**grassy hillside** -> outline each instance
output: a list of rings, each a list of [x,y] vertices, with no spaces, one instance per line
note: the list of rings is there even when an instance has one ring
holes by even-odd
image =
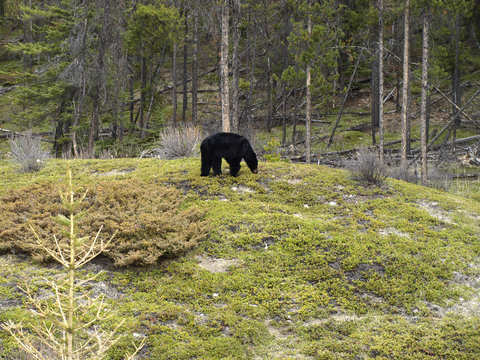
[[[154,191],[160,187],[177,188],[181,195],[180,211],[195,207],[206,210],[205,217],[210,226],[207,238],[180,256],[163,258],[153,265],[117,267],[109,254],[85,266],[84,274],[105,270],[104,274],[88,286],[96,292],[105,294],[118,315],[102,327],[112,327],[122,319],[126,320],[119,332],[126,335],[109,355],[116,360],[134,338],[145,336],[148,340],[141,356],[150,359],[475,359],[480,358],[479,295],[480,253],[479,202],[390,179],[381,187],[364,186],[349,179],[346,172],[325,167],[276,163],[260,163],[258,175],[251,174],[244,163],[238,179],[227,176],[200,178],[199,159],[164,161],[153,159],[118,159],[113,160],[76,160],[70,162],[75,184],[93,190],[131,179],[131,191],[140,182]],[[38,262],[9,244],[4,244],[0,259],[0,321],[21,319],[29,313],[21,306],[22,294],[15,285],[29,280],[42,291],[42,277],[55,278],[61,269],[55,264]],[[5,162],[0,162],[0,211],[6,211],[6,198],[13,190],[52,187],[63,189],[66,174],[64,161],[52,161],[38,173],[18,174]],[[21,358],[8,334],[0,330],[0,350]],[[24,218],[34,220],[30,214],[43,197],[32,195],[30,206],[23,209]]]

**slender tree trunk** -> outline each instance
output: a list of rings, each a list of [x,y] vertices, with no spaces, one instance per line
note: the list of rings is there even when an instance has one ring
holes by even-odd
[[[405,19],[404,42],[403,72],[403,95],[402,102],[401,121],[402,129],[401,158],[401,164],[406,166],[407,160],[407,151],[409,147],[409,123],[410,125],[409,116],[409,89],[410,85],[409,66],[409,35],[410,29],[409,22],[410,4],[410,0],[405,0]]]
[[[172,63],[172,94],[173,112],[172,117],[173,115],[173,126],[176,127],[177,125],[177,65],[176,67],[177,59],[177,55],[178,47],[176,41],[173,46]]]
[[[247,131],[249,139],[251,137],[252,133],[252,106],[253,100],[254,76],[256,59],[257,45],[257,30],[258,30],[255,22],[253,22],[254,30],[254,34],[253,32],[254,37],[253,42],[254,40],[252,59],[251,63],[250,86],[248,98],[249,98],[248,117],[247,116],[248,122]]]
[[[153,104],[157,86],[160,77],[160,73],[163,63],[164,56],[166,48],[166,41],[163,48],[160,61],[156,70],[155,78],[155,82],[153,87],[151,96],[148,110],[146,118],[145,125],[142,131],[141,136],[142,140],[146,135],[146,131],[148,128],[148,124]]]
[[[232,132],[238,133],[239,129],[239,68],[240,64],[239,57],[239,41],[240,37],[239,32],[239,7],[238,0],[232,0],[232,8],[233,12],[232,25],[232,64],[233,68],[232,85],[232,111],[231,120]]]
[[[272,102],[272,88],[271,79],[272,75],[271,60],[271,49],[270,36],[269,29],[266,16],[267,16],[267,4],[265,1],[264,6],[264,14],[263,18],[264,22],[264,28],[265,34],[267,41],[266,53],[267,59],[267,67],[266,71],[267,75],[267,102],[268,106],[267,111],[267,129],[269,133],[271,128]]]
[[[184,57],[183,66],[183,99],[182,118],[182,122],[185,127],[186,123],[186,115],[188,103],[188,73],[187,69],[188,57],[188,17],[187,4],[185,4],[185,9],[184,13],[185,15],[185,33],[184,46],[184,50],[183,59]]]
[[[340,120],[349,94],[353,80],[355,76],[363,53],[363,49],[361,49],[359,56],[356,63],[355,67],[351,76],[341,107],[337,118],[332,131],[331,135],[327,144],[327,149],[332,145],[334,135]]]
[[[383,67],[383,56],[384,34],[383,23],[384,7],[383,0],[379,0],[379,31],[378,72],[378,91],[379,95],[378,102],[378,109],[379,131],[379,143],[380,161],[383,165],[384,157],[384,129],[383,106],[383,90],[384,86]]]
[[[100,105],[101,101],[101,91],[103,86],[105,74],[105,63],[104,59],[107,45],[107,36],[109,29],[110,1],[107,0],[103,3],[102,28],[99,41],[97,60],[97,65],[94,94],[93,105],[93,112],[91,120],[88,143],[88,155],[93,158],[94,154],[94,142],[98,136],[99,130]]]
[[[379,126],[379,63],[378,44],[380,35],[379,32],[379,24],[375,23],[372,27],[372,39],[373,43],[377,43],[377,50],[376,55],[373,60],[371,64],[371,78],[372,76],[371,84],[372,94],[371,92],[372,110],[371,117],[372,139],[372,144],[375,145],[376,143],[376,130]],[[379,2],[374,0],[372,5],[379,10]]]
[[[220,68],[221,72],[221,104],[222,126],[222,132],[230,132],[229,105],[229,81],[228,77],[229,73],[228,68],[228,41],[229,19],[229,11],[228,0],[223,0],[225,1],[222,6],[221,29],[222,33],[221,40],[221,64]]]
[[[59,141],[62,136],[62,134],[63,122],[61,118],[61,114],[59,114],[59,117],[56,122],[56,127],[54,140],[54,144],[53,148],[55,154],[55,158],[58,158],[59,155],[60,141]]]
[[[420,116],[421,128],[421,180],[423,186],[427,186],[428,182],[427,152],[427,113],[428,87],[428,79],[429,35],[429,25],[430,25],[428,9],[425,9],[423,21],[423,40],[422,63],[422,79],[421,102],[421,112]]]
[[[88,29],[88,14],[89,2],[85,0],[84,9],[84,24],[82,36],[82,42],[80,55],[79,59],[80,67],[83,71],[81,71],[81,78],[82,88],[78,92],[78,105],[74,109],[74,114],[73,127],[76,128],[79,124],[83,109],[83,105],[86,94],[86,87],[87,85],[85,79],[85,64],[86,44],[86,40]],[[77,130],[74,130],[72,136],[72,142],[74,154],[76,158],[80,158],[80,151],[78,147],[77,136]]]
[[[194,0],[194,14],[193,37],[193,43],[192,66],[192,123],[195,127],[198,122],[197,115],[198,101],[197,97],[198,93],[198,25],[199,21],[198,8],[198,0]]]
[[[460,43],[459,34],[460,31],[459,26],[459,13],[457,12],[455,23],[455,56],[454,67],[452,73],[452,84],[453,102],[459,107],[461,107],[461,85],[460,87],[461,81],[460,70],[458,65],[459,55],[459,41]],[[457,128],[461,126],[461,120],[459,116],[454,123],[454,130],[453,139],[455,142],[456,136],[456,132]],[[453,114],[457,110],[453,107]]]
[[[145,91],[147,79],[146,72],[146,59],[143,55],[141,58],[141,68],[140,73],[141,71],[140,92],[140,96],[139,115],[137,115],[137,117],[139,116],[139,127],[143,129],[143,112],[145,101]],[[136,119],[134,122],[136,123]]]
[[[67,117],[64,124],[63,129],[63,135],[68,137],[71,140],[67,140],[62,143],[62,156],[64,156],[69,159],[71,158],[72,154],[72,142],[70,132],[71,122],[71,118]],[[62,102],[61,110],[63,113],[63,109],[64,105]]]
[[[306,65],[306,129],[305,133],[306,139],[306,164],[310,164],[311,160],[311,97],[312,99],[310,86],[311,84],[311,62],[309,59]],[[307,25],[307,30],[310,38],[312,31],[312,21],[311,16],[312,15],[308,14]]]
[[[288,66],[288,49],[289,45],[288,36],[289,31],[288,26],[289,13],[288,10],[288,1],[284,1],[283,30],[283,70],[286,70]],[[287,116],[286,111],[286,81],[282,79],[282,112],[283,120],[282,118],[283,129],[282,144],[285,145],[286,143],[286,120]]]
[[[128,59],[128,70],[129,76],[127,82],[128,80],[128,85],[130,96],[129,106],[130,118],[130,124],[134,125],[134,75],[132,63],[132,58],[129,54]]]

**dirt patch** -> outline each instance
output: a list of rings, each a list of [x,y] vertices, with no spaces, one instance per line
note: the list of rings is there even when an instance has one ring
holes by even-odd
[[[104,173],[97,173],[99,172],[92,173],[92,176],[95,177],[115,176],[118,175],[125,175],[135,170],[135,168],[131,169],[126,169],[120,170],[114,169],[108,172]]]
[[[417,203],[421,209],[422,209],[428,212],[431,216],[440,220],[446,223],[456,225],[452,220],[448,212],[443,209],[435,202],[429,202],[425,200],[421,200],[417,202]]]
[[[386,236],[393,234],[398,236],[400,237],[404,237],[409,238],[411,237],[407,234],[400,231],[395,228],[391,227],[389,227],[379,231],[379,234]]]
[[[206,258],[199,256],[195,257],[199,262],[199,266],[209,271],[214,273],[225,272],[227,271],[229,267],[238,265],[239,263],[238,259],[231,259],[231,260],[216,258]]]

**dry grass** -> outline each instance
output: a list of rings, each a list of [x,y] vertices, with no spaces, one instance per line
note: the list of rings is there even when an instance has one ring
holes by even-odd
[[[42,149],[40,138],[33,137],[32,132],[28,131],[25,136],[19,136],[17,139],[9,140],[13,160],[19,167],[19,172],[32,172],[41,170],[45,164],[45,160],[51,157],[49,153]]]
[[[198,152],[197,146],[201,138],[201,130],[197,127],[191,126],[187,126],[182,128],[168,128],[160,132],[159,146],[158,147],[159,157],[165,159],[173,159],[185,157],[194,157]]]

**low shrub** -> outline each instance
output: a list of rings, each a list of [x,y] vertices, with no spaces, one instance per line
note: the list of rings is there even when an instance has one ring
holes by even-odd
[[[411,169],[413,168],[407,164],[402,165],[397,161],[390,161],[390,166],[388,169],[388,177],[399,180],[402,180],[407,182],[417,184],[417,175],[415,169]]]
[[[387,177],[388,171],[386,165],[382,164],[376,152],[362,147],[357,153],[354,159],[347,161],[346,168],[350,173],[352,179],[370,184],[380,185]]]
[[[205,211],[195,207],[179,210],[183,197],[177,189],[160,187],[134,179],[113,182],[98,182],[95,189],[90,189],[82,206],[90,209],[81,222],[81,237],[96,231],[103,225],[102,235],[109,237],[117,231],[111,247],[105,255],[111,257],[118,266],[154,264],[162,257],[178,255],[194,247],[197,243],[205,238],[209,228],[208,223],[203,220]],[[33,226],[43,239],[54,239],[54,234],[60,233],[60,229],[49,219],[63,213],[63,208],[58,193],[58,189],[50,184],[36,185],[27,188],[12,191],[0,200],[0,252],[15,250],[29,253],[38,261],[46,261],[50,259],[47,253],[36,245],[36,241],[29,228],[27,222]]]
[[[24,136],[20,136],[13,140],[9,140],[13,160],[19,167],[19,172],[30,172],[39,171],[45,164],[45,160],[51,157],[49,153],[42,149],[40,138],[33,137],[32,132],[28,131]]]
[[[179,127],[175,128],[171,127],[160,132],[158,151],[160,158],[167,159],[173,159],[185,157],[191,157],[196,156],[198,152],[198,148],[197,146],[201,138],[201,130],[197,127],[191,126],[187,126],[182,128]]]
[[[452,186],[453,178],[453,174],[448,172],[442,171],[436,168],[429,168],[428,173],[428,182],[427,186],[436,189],[446,191]]]

